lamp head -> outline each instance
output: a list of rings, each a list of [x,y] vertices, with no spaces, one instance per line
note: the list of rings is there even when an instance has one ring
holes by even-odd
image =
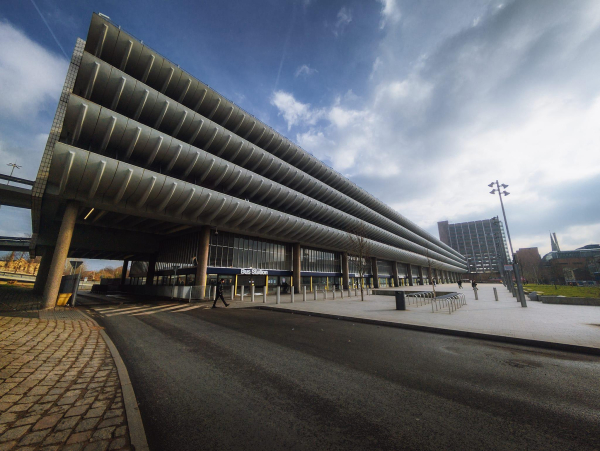
[[[505,196],[508,196],[510,193],[506,191],[504,191],[501,193]]]
[[[488,186],[491,188],[493,188],[494,184],[494,182],[490,183]]]
[[[501,185],[504,189],[508,187],[510,185],[503,184]]]
[[[490,190],[490,194],[495,194],[496,190],[494,188],[491,192]]]

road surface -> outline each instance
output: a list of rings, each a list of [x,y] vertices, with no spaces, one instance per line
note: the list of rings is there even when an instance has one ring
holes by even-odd
[[[106,328],[128,367],[152,450],[321,450],[326,449],[359,450],[379,449],[476,450],[585,450],[600,449],[600,358],[385,327],[253,309],[209,309],[207,305],[171,304],[103,306],[89,304],[91,314]]]

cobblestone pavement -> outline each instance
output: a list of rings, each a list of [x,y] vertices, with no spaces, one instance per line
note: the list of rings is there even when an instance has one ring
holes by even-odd
[[[13,316],[37,318],[38,317],[37,312],[41,305],[41,296],[33,294],[31,288],[16,287],[3,285],[0,285],[0,315],[5,316]]]
[[[87,451],[124,450],[131,449],[119,378],[115,364],[108,348],[99,333],[99,329],[92,321],[0,316],[0,451],[11,450],[83,450]]]

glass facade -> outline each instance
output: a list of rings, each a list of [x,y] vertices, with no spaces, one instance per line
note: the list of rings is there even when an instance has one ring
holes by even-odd
[[[350,255],[348,257],[349,273],[358,274],[360,273],[360,267],[361,265],[359,257]],[[364,257],[362,260],[363,274],[370,274],[372,270],[370,263]]]
[[[379,277],[386,276],[392,276],[393,274],[392,266],[392,262],[384,260],[377,260],[377,264],[378,274]]]
[[[306,248],[301,248],[301,265],[302,271],[313,272],[330,272],[341,273],[341,254],[338,252],[325,251],[321,250]]]
[[[227,232],[222,232],[216,233],[213,229],[211,232],[208,265],[214,267],[241,268],[250,268],[280,270],[292,270],[292,265],[291,260],[292,254],[292,250],[290,245],[283,244],[270,241],[235,235]]]

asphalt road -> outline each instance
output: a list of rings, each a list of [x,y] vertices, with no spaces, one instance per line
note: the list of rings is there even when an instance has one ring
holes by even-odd
[[[457,450],[600,450],[600,358],[427,333],[253,309],[229,309],[221,308],[132,316],[127,313],[111,316],[91,312],[112,337],[128,368],[139,403],[151,450],[359,450],[382,449]]]

